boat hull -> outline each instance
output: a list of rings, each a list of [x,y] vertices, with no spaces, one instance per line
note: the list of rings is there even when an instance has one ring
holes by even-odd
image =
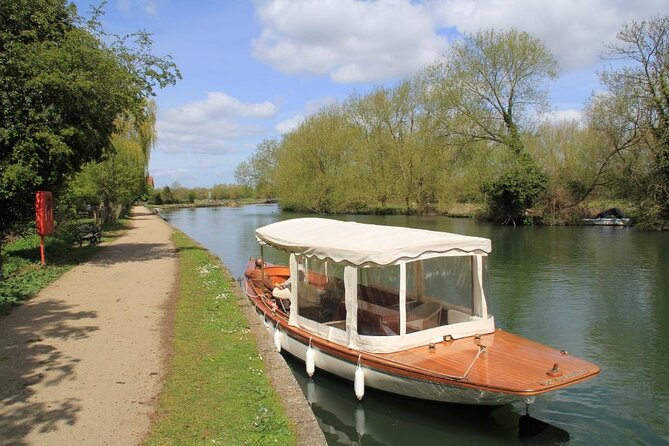
[[[582,219],[582,223],[585,225],[606,226],[630,226],[630,218],[596,218],[594,219]]]
[[[362,365],[365,378],[365,387],[373,388],[391,393],[414,398],[450,403],[493,406],[510,404],[525,399],[521,396],[495,392],[466,388],[391,374],[377,369]],[[327,353],[314,347],[314,358],[316,369],[316,374],[321,370],[338,376],[351,382],[351,395],[354,395],[354,380],[357,364]],[[281,333],[281,349],[306,363],[306,353],[309,345],[291,336],[285,331],[279,329]],[[265,324],[271,338],[275,339],[276,326]],[[259,315],[260,319],[265,320],[264,315]]]

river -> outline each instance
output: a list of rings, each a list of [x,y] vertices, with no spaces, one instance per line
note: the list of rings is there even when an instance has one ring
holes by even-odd
[[[489,304],[499,327],[570,353],[599,365],[603,372],[594,380],[538,398],[530,408],[531,418],[545,423],[530,432],[519,429],[525,409],[522,405],[486,408],[425,402],[368,390],[362,403],[355,400],[352,384],[318,371],[312,380],[308,380],[302,363],[287,358],[330,444],[395,445],[468,444],[488,445],[527,444],[669,444],[669,234],[644,232],[628,228],[601,227],[504,227],[445,217],[339,215],[337,219],[438,230],[485,237],[492,240],[493,251],[489,259]],[[255,228],[280,220],[302,215],[282,212],[276,205],[252,205],[239,207],[182,209],[162,212],[168,221],[217,255],[236,277],[242,274],[248,257],[260,255],[253,233]]]

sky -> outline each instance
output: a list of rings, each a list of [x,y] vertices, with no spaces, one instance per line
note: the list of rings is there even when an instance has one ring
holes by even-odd
[[[542,40],[561,66],[560,77],[549,85],[553,119],[578,118],[588,97],[600,88],[597,74],[611,62],[602,58],[606,45],[613,42],[623,23],[667,13],[667,0],[259,0],[108,0],[102,20],[105,31],[124,34],[145,30],[153,34],[155,56],[172,56],[184,79],[156,93],[158,140],[148,167],[157,188],[179,184],[186,187],[210,187],[216,184],[234,183],[234,168],[249,157],[261,140],[281,137],[322,106],[346,99],[352,92],[363,94],[378,86],[393,87],[399,80],[413,75],[426,65],[443,58],[450,45],[464,34],[486,29],[506,30],[516,28]],[[99,4],[98,0],[74,0],[80,15],[87,16],[90,4]]]

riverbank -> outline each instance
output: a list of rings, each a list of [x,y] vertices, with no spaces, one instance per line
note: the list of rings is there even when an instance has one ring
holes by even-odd
[[[245,199],[238,200],[196,200],[192,203],[156,204],[148,206],[158,212],[179,209],[189,209],[216,207],[237,207],[256,204],[278,204],[283,211],[319,215],[367,215],[371,216],[404,215],[474,219],[480,221],[489,221],[486,216],[485,203],[472,202],[439,204],[428,204],[418,208],[415,202],[408,208],[406,204],[396,203],[390,203],[383,206],[360,206],[335,212],[314,212],[308,209],[285,207],[275,200]],[[599,222],[590,220],[603,211],[615,209],[616,213],[623,209],[628,218],[615,222],[614,226],[632,226],[639,224],[642,229],[662,229],[662,225],[650,225],[642,221],[639,216],[639,211],[634,203],[611,200],[596,200],[578,206],[561,209],[554,207],[550,209],[528,209],[525,225],[546,226],[570,226],[607,225],[607,222]]]
[[[229,273],[216,257],[144,208],[135,208],[129,229],[123,236],[101,248],[86,262],[77,266],[0,320],[0,375],[5,383],[0,388],[0,444],[149,444],[187,444],[209,442],[223,444],[325,444],[323,435],[297,383],[282,358],[273,348],[266,332]],[[88,248],[69,248],[83,256]]]
[[[284,360],[275,350],[265,329],[225,266],[212,254],[179,231],[173,235],[179,259],[178,301],[175,309],[173,347],[169,374],[162,393],[155,423],[146,445],[203,443],[226,444],[284,444],[325,445],[324,437],[299,387]]]

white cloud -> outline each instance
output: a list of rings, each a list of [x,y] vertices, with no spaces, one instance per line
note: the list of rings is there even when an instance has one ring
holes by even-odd
[[[573,121],[582,122],[583,116],[583,111],[576,109],[564,109],[562,110],[556,110],[542,114],[540,118],[542,120],[552,122]]]
[[[517,28],[541,39],[553,53],[564,70],[591,68],[599,63],[604,46],[612,42],[623,23],[647,18],[666,10],[666,0],[646,0],[635,2],[623,0],[555,0],[549,1],[519,0],[256,0],[256,9],[262,32],[254,42],[254,56],[285,73],[304,73],[329,76],[334,82],[347,83],[385,81],[412,74],[425,65],[440,57],[448,45],[443,31],[453,29],[460,33],[469,33],[488,28],[501,29]]]
[[[278,123],[275,128],[279,133],[284,134],[288,133],[298,128],[300,124],[305,120],[305,116],[301,114],[298,114],[288,119]]]
[[[222,154],[237,150],[246,138],[259,135],[265,131],[260,123],[264,120],[273,118],[277,111],[276,105],[267,101],[259,103],[244,103],[222,92],[209,92],[205,100],[190,103],[168,110],[164,113],[159,113],[157,127],[159,140],[158,148],[165,152],[176,153],[180,152]]]
[[[132,7],[136,5],[145,13],[150,16],[154,16],[158,14],[158,3],[154,0],[117,0],[116,4],[119,9],[125,13],[129,13]]]
[[[562,68],[566,70],[591,67],[599,63],[605,45],[613,42],[622,24],[631,20],[642,20],[667,9],[666,0],[648,0],[633,2],[622,0],[554,0],[550,1],[524,0],[428,0],[436,19],[443,27],[454,27],[460,32],[470,33],[489,28],[500,29],[515,28],[529,33],[541,39],[557,58]]]
[[[291,73],[328,74],[334,82],[347,83],[380,81],[413,74],[424,65],[433,61],[446,49],[446,39],[435,32],[435,24],[428,8],[421,4],[405,0],[383,0],[371,1],[349,0],[274,0],[257,3],[257,14],[263,30],[259,38],[254,41],[254,55],[282,72]]]

